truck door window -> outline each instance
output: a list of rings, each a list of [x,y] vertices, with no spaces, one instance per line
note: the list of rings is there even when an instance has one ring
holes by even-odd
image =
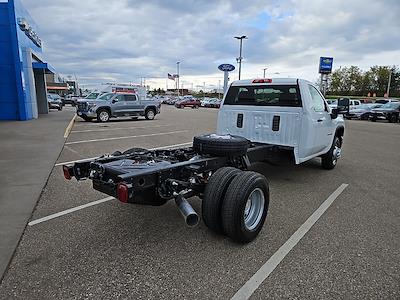
[[[125,95],[125,101],[136,101],[137,100],[135,95]]]
[[[125,99],[124,95],[118,95],[113,99],[116,100],[119,102],[125,101]]]
[[[312,100],[312,106],[316,112],[323,112],[325,109],[325,105],[324,100],[316,88],[310,85],[309,84],[309,89]]]
[[[235,86],[231,86],[228,91],[224,104],[227,105],[242,105],[265,106],[276,106],[297,107],[301,107],[301,100],[299,91],[297,85],[252,85],[250,86],[241,87]]]

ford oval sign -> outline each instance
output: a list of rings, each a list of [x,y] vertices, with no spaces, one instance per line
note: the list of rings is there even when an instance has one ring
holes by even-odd
[[[229,72],[235,70],[235,67],[233,65],[229,64],[222,64],[218,66],[218,69],[222,71],[226,71]]]

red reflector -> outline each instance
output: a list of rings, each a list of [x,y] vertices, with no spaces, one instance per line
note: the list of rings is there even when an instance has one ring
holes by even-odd
[[[272,83],[272,79],[256,79],[251,82],[253,83]]]
[[[121,202],[126,203],[128,202],[129,194],[129,190],[128,186],[124,183],[119,183],[117,187],[117,197]]]
[[[63,172],[65,179],[70,180],[72,179],[70,178],[72,178],[70,174],[69,169],[68,167],[64,165],[63,168]]]

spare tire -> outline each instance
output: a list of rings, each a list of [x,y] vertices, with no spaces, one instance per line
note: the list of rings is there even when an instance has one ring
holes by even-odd
[[[204,135],[196,136],[193,141],[193,147],[196,152],[200,154],[208,154],[218,156],[236,156],[245,155],[250,144],[248,140],[242,137],[228,134],[227,135],[209,134]]]

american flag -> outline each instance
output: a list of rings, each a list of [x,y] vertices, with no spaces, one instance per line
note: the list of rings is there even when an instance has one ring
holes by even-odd
[[[168,79],[175,80],[175,76],[169,73],[168,74]]]

